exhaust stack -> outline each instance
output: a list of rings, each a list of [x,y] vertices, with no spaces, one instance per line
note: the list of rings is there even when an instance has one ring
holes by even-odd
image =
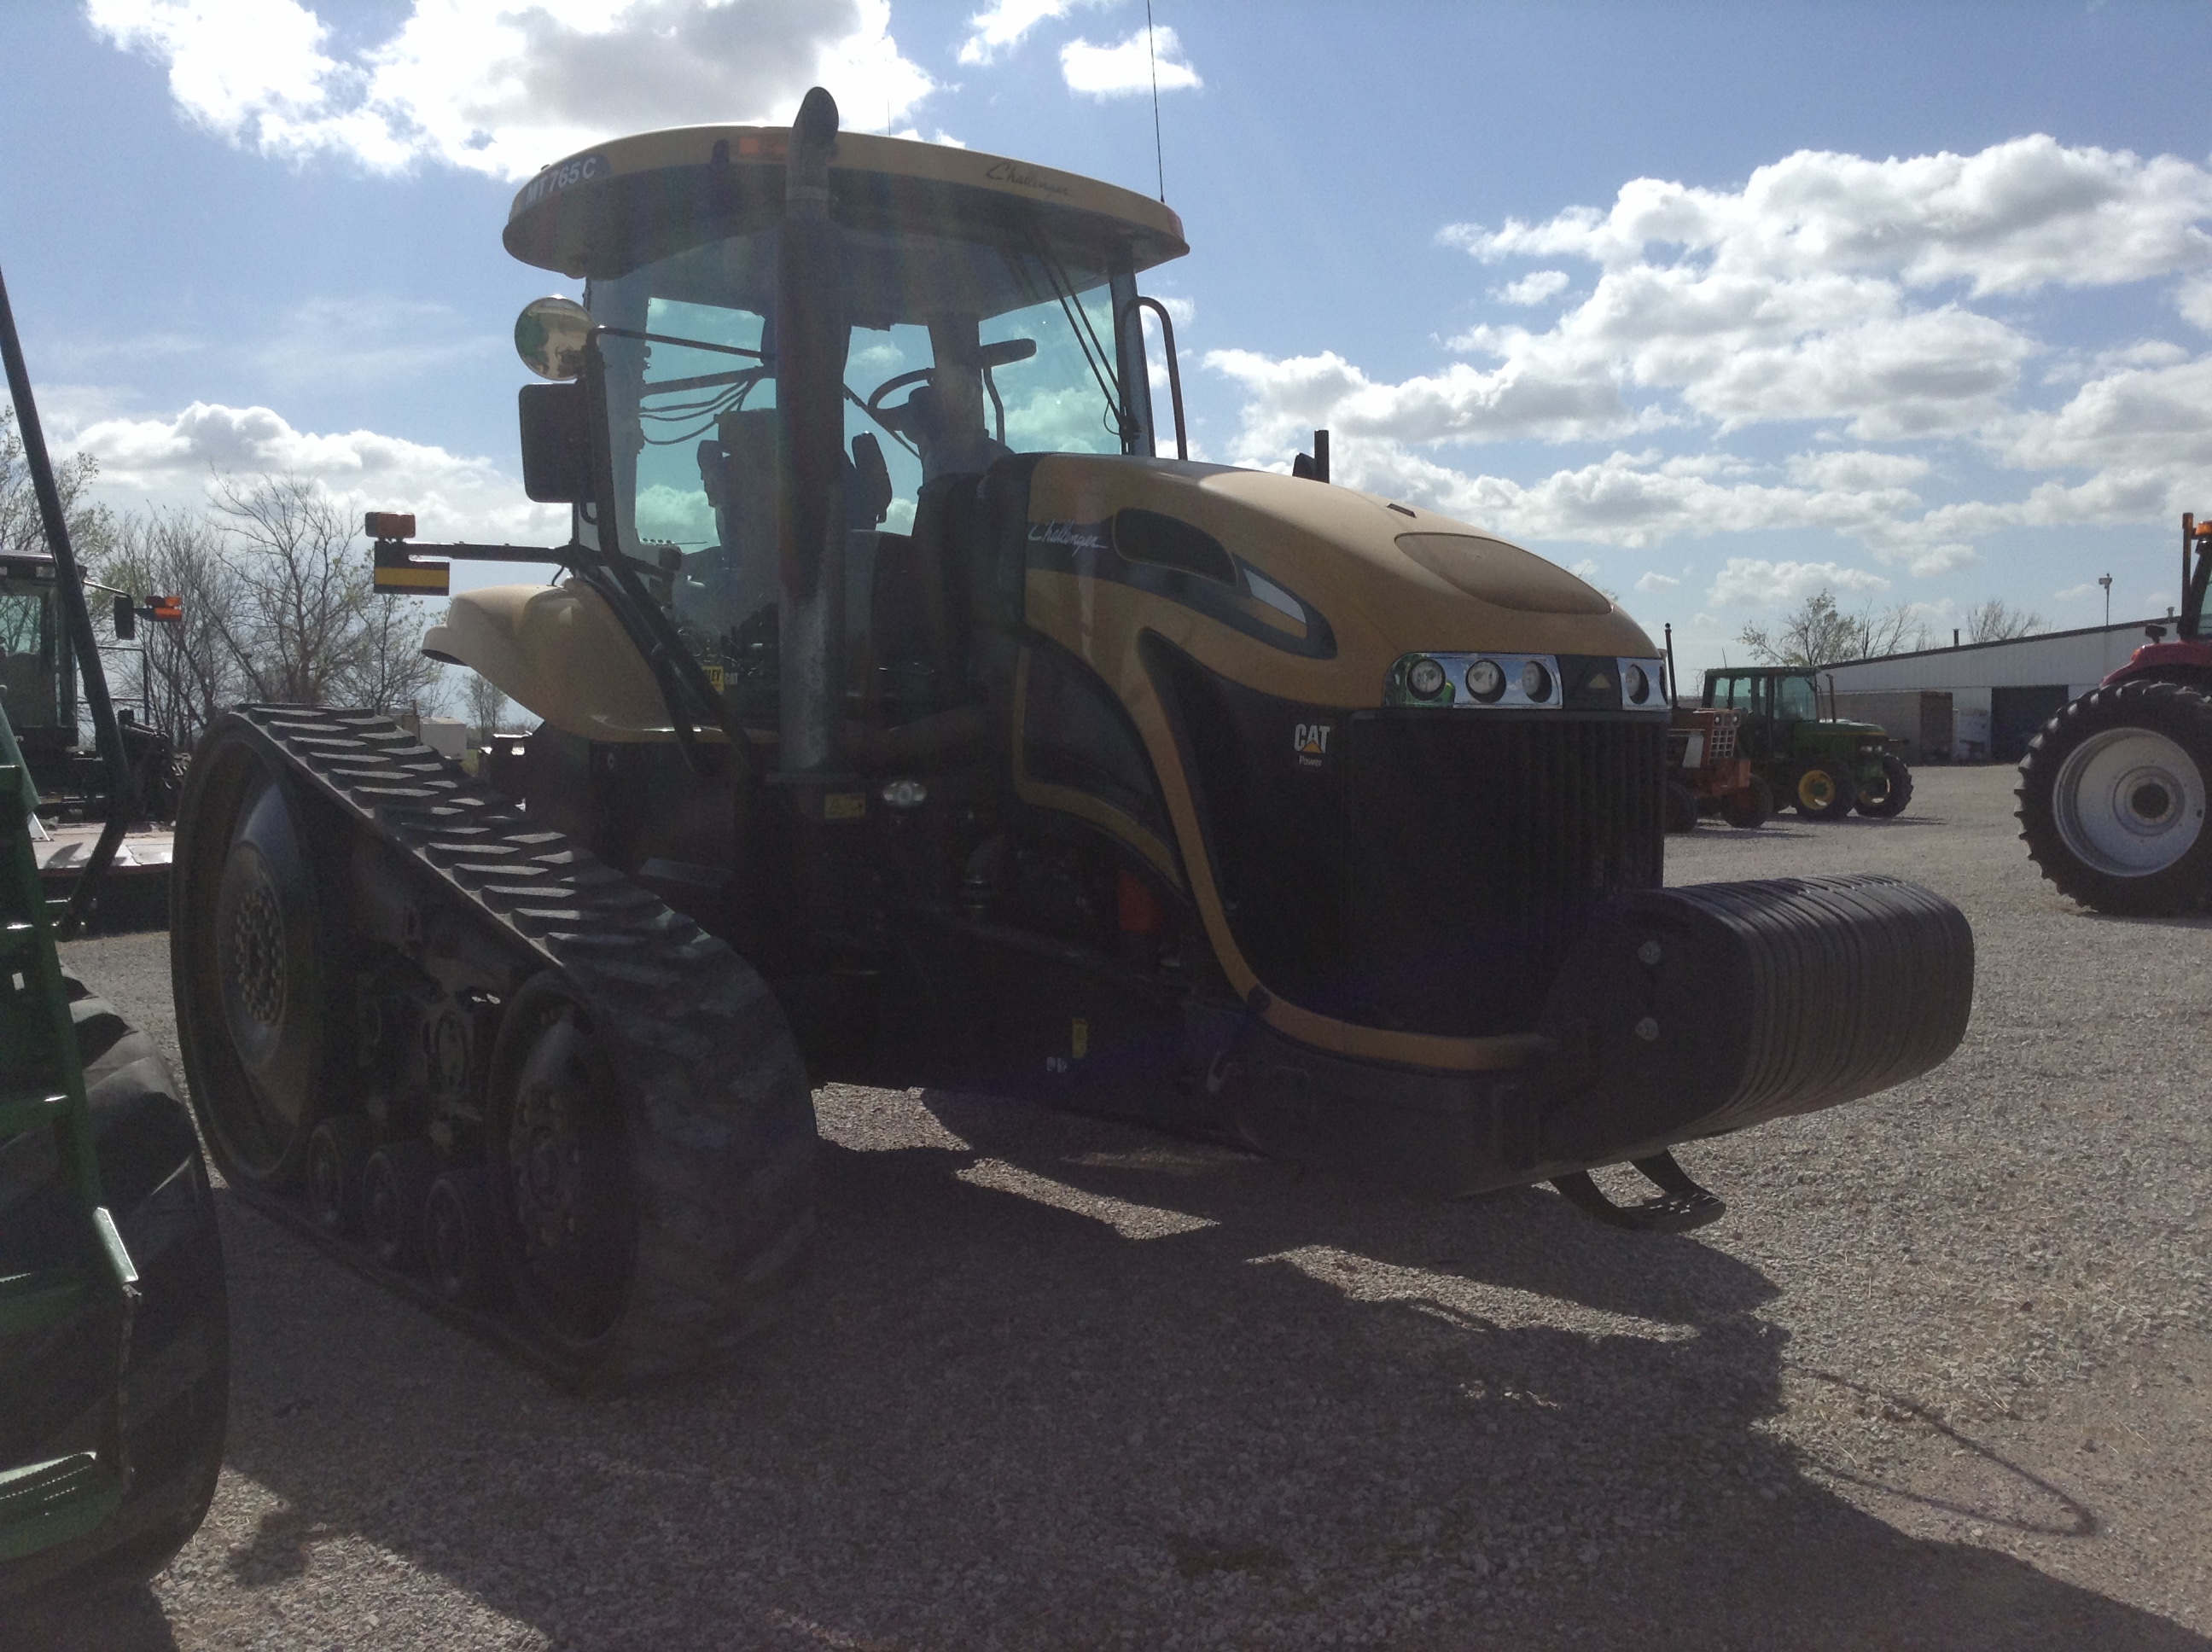
[[[829,211],[828,170],[840,118],[833,97],[819,86],[808,92],[791,130],[787,161],[786,206],[778,252],[775,358],[775,388],[783,434],[779,513],[781,768],[787,774],[830,774],[837,768],[837,726],[842,699],[843,619],[843,384],[848,334],[842,307],[842,234]]]

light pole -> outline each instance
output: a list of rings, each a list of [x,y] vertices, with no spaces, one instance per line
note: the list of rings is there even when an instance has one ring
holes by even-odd
[[[2105,601],[2105,621],[2107,629],[2110,624],[2110,593],[2113,580],[2113,576],[2108,573],[2096,582],[2103,588]]]

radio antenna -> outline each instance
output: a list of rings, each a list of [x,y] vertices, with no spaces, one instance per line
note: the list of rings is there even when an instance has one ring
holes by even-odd
[[[1156,54],[1152,0],[1146,0],[1146,33],[1148,60],[1151,75],[1152,97],[1155,124],[1156,162],[1158,171],[1159,199],[1164,204],[1164,148],[1162,144]]]

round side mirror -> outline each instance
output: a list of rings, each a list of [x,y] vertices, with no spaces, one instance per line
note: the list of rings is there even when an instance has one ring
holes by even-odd
[[[588,309],[575,300],[556,295],[538,299],[526,306],[515,324],[514,340],[520,357],[533,374],[548,380],[564,381],[580,377],[583,368],[583,352],[595,325]]]

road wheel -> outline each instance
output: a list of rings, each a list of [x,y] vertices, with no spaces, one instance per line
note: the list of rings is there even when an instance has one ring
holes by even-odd
[[[310,1137],[305,1174],[306,1190],[310,1213],[319,1229],[334,1236],[355,1237],[361,1230],[363,1172],[375,1145],[374,1132],[367,1120],[356,1115],[337,1115],[322,1121]]]
[[[422,1203],[422,1248],[433,1287],[444,1300],[465,1307],[487,1307],[501,1295],[502,1278],[490,1203],[483,1171],[473,1169],[441,1173],[430,1181]]]
[[[1802,772],[1795,785],[1795,805],[1800,816],[1831,821],[1849,813],[1856,799],[1856,789],[1848,773],[1839,766],[1824,762],[1813,764]]]
[[[422,1255],[423,1214],[426,1196],[434,1168],[432,1150],[426,1141],[390,1143],[370,1155],[362,1172],[360,1202],[364,1237],[384,1265],[403,1270],[414,1267]]]
[[[2212,835],[2203,831],[2209,775],[2212,775],[2212,699],[2183,684],[2138,681],[2094,690],[2061,710],[2033,740],[2022,765],[2019,815],[2031,859],[2062,892],[2097,910],[2130,915],[2161,915],[2200,910],[2212,896]]]
[[[1668,833],[1688,833],[1695,828],[1698,817],[1698,799],[1689,787],[1681,782],[1669,780],[1665,787],[1665,828]]]
[[[238,729],[217,723],[195,762],[179,810],[172,895],[171,949],[179,1038],[191,1094],[217,1162],[227,1176],[256,1187],[287,1186],[300,1179],[317,1125],[331,1112],[337,1060],[331,1030],[351,1024],[334,989],[337,930],[323,895],[298,804]]]
[[[1723,817],[1731,827],[1751,829],[1761,827],[1771,818],[1773,812],[1772,790],[1762,777],[1753,775],[1747,787],[1726,796],[1723,806]]]
[[[1884,753],[1882,759],[1882,778],[1878,786],[1863,789],[1856,806],[1860,815],[1878,818],[1892,818],[1901,813],[1910,802],[1914,789],[1910,769],[1902,759],[1893,753]]]

